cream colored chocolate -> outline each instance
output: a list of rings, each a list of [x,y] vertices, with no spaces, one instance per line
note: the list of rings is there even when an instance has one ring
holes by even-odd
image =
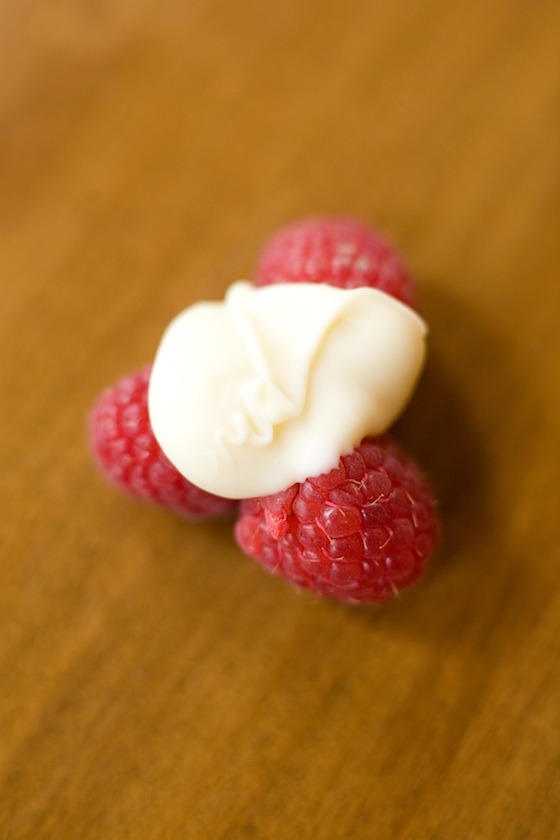
[[[187,479],[206,490],[224,497],[239,498],[275,493],[297,482],[333,469],[341,455],[349,453],[365,435],[379,435],[390,427],[407,404],[424,363],[427,325],[413,310],[381,291],[365,288],[345,290],[324,284],[288,283],[258,288],[243,280],[230,287],[224,302],[201,302],[187,308],[172,321],[163,337],[154,361],[149,388],[149,412],[154,433],[165,454]]]

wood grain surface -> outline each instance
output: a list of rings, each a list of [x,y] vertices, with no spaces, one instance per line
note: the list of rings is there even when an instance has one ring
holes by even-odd
[[[5,0],[0,5],[1,372],[0,763],[0,838],[7,840],[138,838],[204,840],[549,840],[560,836],[560,341],[560,6],[557,1],[475,0],[467,4],[437,0],[335,1],[172,0]],[[446,536],[426,580],[382,609],[354,609],[318,601],[263,573],[235,549],[229,523],[194,526],[126,498],[107,486],[92,467],[85,430],[86,412],[100,389],[151,359],[164,326],[177,311],[200,297],[220,297],[231,280],[250,275],[263,241],[283,223],[314,213],[355,213],[381,227],[400,245],[417,277],[431,331],[431,359],[415,399],[395,433],[431,476],[439,497]]]

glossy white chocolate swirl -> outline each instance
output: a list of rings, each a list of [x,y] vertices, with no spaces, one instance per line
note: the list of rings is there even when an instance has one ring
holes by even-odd
[[[426,323],[412,310],[383,292],[367,288],[344,290],[325,284],[289,283],[257,288],[242,280],[230,287],[224,302],[202,302],[187,308],[172,321],[163,337],[153,365],[149,391],[149,411],[154,434],[166,455],[187,479],[210,492],[226,497],[241,498],[278,492],[294,483],[334,468],[340,456],[351,451],[366,434],[379,435],[390,427],[407,404],[425,360]]]

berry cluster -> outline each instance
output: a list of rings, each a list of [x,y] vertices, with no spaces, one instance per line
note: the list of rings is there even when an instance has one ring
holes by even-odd
[[[342,457],[337,468],[328,473],[294,485],[282,493],[241,502],[241,512],[235,527],[236,540],[243,550],[271,572],[279,573],[298,586],[311,589],[322,595],[350,603],[385,600],[416,581],[420,576],[437,541],[438,527],[431,494],[417,467],[387,435],[379,438],[367,438],[349,455]]]
[[[91,443],[98,465],[112,483],[142,500],[162,505],[192,519],[231,514],[238,510],[235,534],[240,549],[272,573],[282,575],[297,586],[346,603],[384,601],[420,578],[438,539],[439,527],[433,496],[417,465],[388,435],[364,439],[354,452],[341,458],[337,467],[327,474],[312,477],[277,494],[238,502],[208,494],[185,479],[164,455],[150,427],[147,398],[150,368],[124,378],[101,394],[90,416]],[[398,254],[381,235],[354,219],[314,219],[281,230],[263,250],[254,281],[258,285],[285,282],[327,282],[347,289],[367,285],[387,292],[408,305],[415,306],[415,287]]]

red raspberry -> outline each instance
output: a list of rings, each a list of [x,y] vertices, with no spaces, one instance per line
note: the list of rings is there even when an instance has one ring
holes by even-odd
[[[306,220],[280,230],[269,242],[262,251],[256,274],[255,285],[266,285],[282,282],[323,282],[349,289],[364,286],[380,289],[414,308],[416,304],[416,293],[414,283],[398,253],[381,234],[358,220],[344,218],[322,218]]]
[[[305,480],[278,494],[242,501],[234,536],[242,550],[274,574],[281,574],[294,584],[342,602],[351,603],[384,601],[418,580],[422,574],[439,536],[439,526],[432,494],[415,463],[387,435],[376,438],[367,438],[350,454],[341,458],[337,467],[327,474]]]
[[[163,453],[153,434],[148,416],[147,395],[150,372],[150,366],[138,373],[126,376],[101,394],[91,414],[90,423],[92,447],[100,468],[111,482],[132,495],[145,501],[165,506],[191,519],[197,519],[231,513],[237,508],[237,502],[215,496],[190,483],[180,474]]]

